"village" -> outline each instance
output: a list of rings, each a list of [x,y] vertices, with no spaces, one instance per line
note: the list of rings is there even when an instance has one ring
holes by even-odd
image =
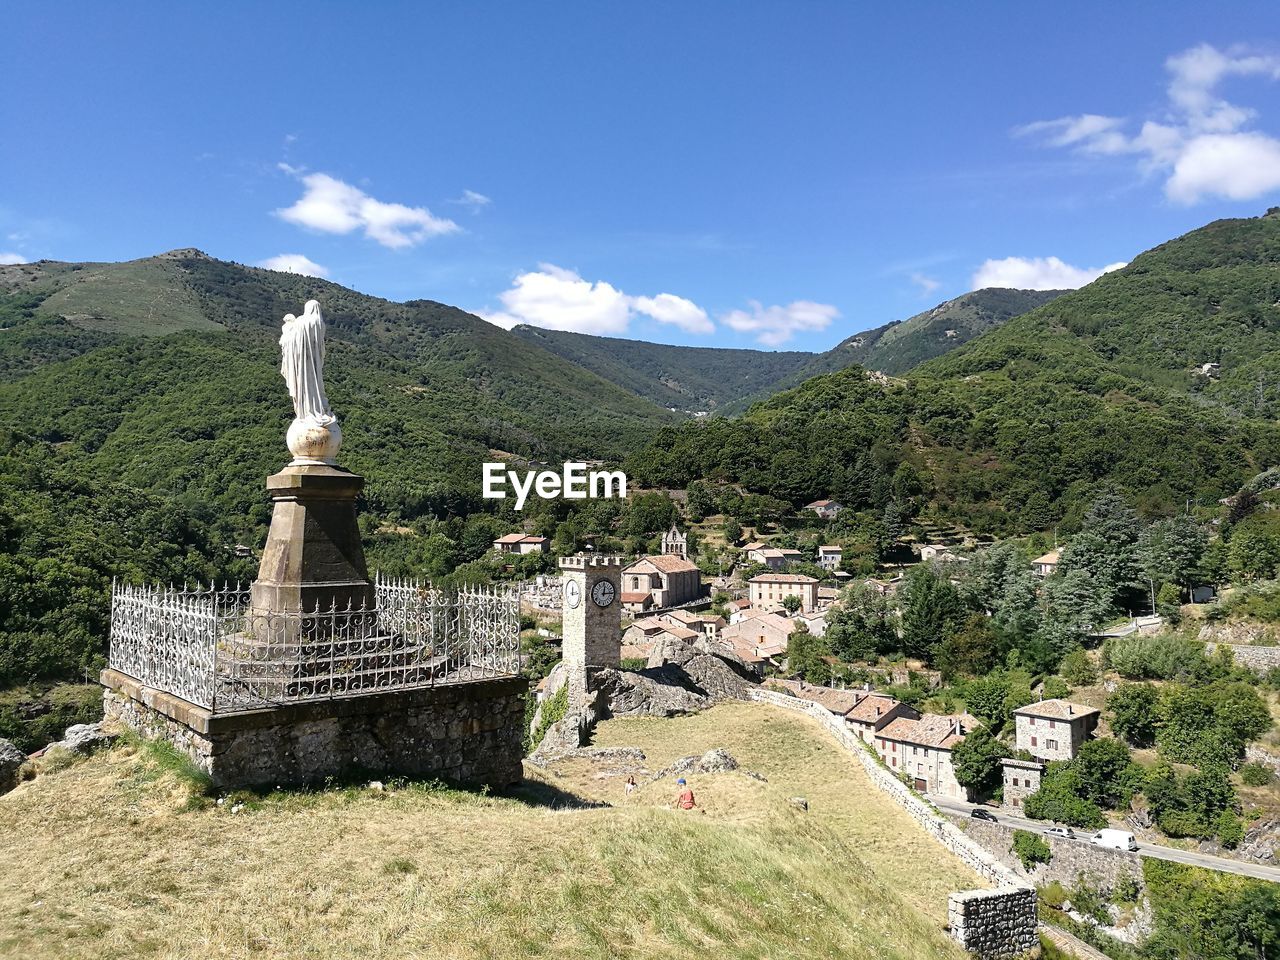
[[[1050,765],[1061,768],[1114,746],[1127,757],[1130,749],[1117,739],[1122,722],[1103,722],[1105,709],[1138,685],[1123,678],[1102,681],[1112,648],[1170,634],[1182,614],[1163,605],[1085,627],[1065,666],[1037,674],[1021,671],[1028,683],[1020,697],[1011,690],[997,709],[978,716],[968,707],[962,675],[901,653],[849,662],[820,646],[832,623],[845,623],[850,608],[867,601],[882,603],[890,635],[902,631],[902,593],[917,570],[962,590],[993,544],[959,539],[910,543],[903,561],[869,576],[854,576],[844,567],[842,545],[820,542],[807,550],[772,545],[771,538],[744,536],[739,544],[727,544],[735,559],[727,574],[707,576],[691,556],[689,533],[676,521],[656,539],[659,551],[636,558],[621,568],[621,666],[641,672],[687,661],[690,649],[714,654],[752,685],[821,706],[871,749],[887,771],[943,809],[962,816],[1004,821],[1039,832],[1076,838],[1071,826],[1109,826],[1104,842],[1089,828],[1078,839],[1116,844],[1109,824],[1120,826],[1125,848],[1137,850],[1134,830],[1144,846],[1186,846],[1164,834],[1149,815],[1070,819],[1059,808],[1037,801]],[[524,583],[521,605],[534,628],[526,633],[526,649],[557,643],[558,578],[545,575]],[[1022,571],[1009,574],[1036,597],[1058,584],[1063,549],[1055,546],[1022,559]],[[1256,841],[1212,845],[1207,851],[1234,860],[1247,860],[1240,847],[1271,865],[1275,834],[1261,834]],[[495,554],[544,553],[549,538],[515,533],[494,542]],[[834,499],[808,503],[796,522],[826,526],[844,510]],[[1275,668],[1274,647],[1254,647],[1238,652],[1238,663],[1252,665],[1255,675]],[[1209,610],[1217,594],[1212,584],[1187,587],[1188,610]],[[1248,747],[1251,763],[1274,771],[1280,759],[1259,746]],[[538,679],[535,693],[542,704],[555,676]],[[1245,794],[1260,799],[1264,823],[1272,802],[1245,787]],[[957,765],[956,754],[976,732],[979,738]],[[1237,656],[1237,649],[1223,644],[1221,656]],[[968,682],[975,691],[985,680],[979,675]],[[1062,673],[1079,689],[1074,699]],[[724,551],[715,564],[725,570]],[[1237,676],[1251,671],[1236,665]]]

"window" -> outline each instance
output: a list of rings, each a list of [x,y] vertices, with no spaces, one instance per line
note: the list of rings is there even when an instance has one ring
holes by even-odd
[[[1036,718],[1033,716],[1028,718],[1029,720],[1029,724],[1033,726],[1036,725]]]
[[[1056,751],[1058,748],[1058,741],[1054,740],[1048,740],[1046,743],[1047,749]]]
[[[1037,745],[1037,737],[1032,735],[1031,740],[1031,746],[1034,746],[1033,747]]]

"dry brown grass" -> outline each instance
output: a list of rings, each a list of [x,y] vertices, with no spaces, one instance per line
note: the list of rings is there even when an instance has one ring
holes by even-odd
[[[232,804],[192,806],[189,788],[144,750],[127,746],[41,777],[0,799],[0,955],[25,958],[142,957],[508,958],[515,957],[961,958],[941,928],[946,892],[977,880],[878,794],[808,719],[761,707],[732,706],[676,721],[611,721],[600,730],[600,741],[639,744],[656,762],[721,745],[770,779],[765,785],[736,773],[693,779],[706,813],[691,815],[669,809],[670,786],[650,786],[611,809],[550,808],[552,789],[534,784],[521,799],[421,787],[272,794],[232,813]],[[618,799],[620,787],[575,764],[545,778],[560,791]],[[811,813],[800,813],[785,802],[794,793],[809,797]]]

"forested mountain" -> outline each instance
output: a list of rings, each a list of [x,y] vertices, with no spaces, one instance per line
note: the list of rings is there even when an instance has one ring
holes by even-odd
[[[111,477],[175,492],[211,472],[256,476],[285,456],[281,438],[292,411],[277,370],[280,317],[314,296],[322,301],[329,326],[329,396],[344,423],[351,465],[381,479],[380,495],[405,516],[419,513],[439,482],[462,471],[477,490],[476,461],[495,448],[534,458],[618,456],[671,414],[614,385],[463,311],[427,300],[398,304],[359,294],[326,281],[221,262],[191,250],[120,264],[28,264],[0,268],[0,421],[38,439],[55,442]]]
[[[797,505],[823,495],[895,519],[922,511],[982,531],[1005,534],[1073,524],[1099,485],[1113,485],[1129,494],[1147,515],[1171,514],[1192,498],[1217,498],[1232,493],[1261,468],[1280,461],[1280,430],[1275,423],[1275,377],[1266,373],[1280,366],[1280,221],[1274,212],[1261,219],[1219,221],[1137,257],[1130,266],[1008,322],[954,352],[917,367],[905,381],[875,379],[856,368],[815,378],[753,407],[745,418],[665,427],[650,446],[628,460],[633,473],[650,482],[678,486],[699,478],[732,482]],[[1222,379],[1196,375],[1191,367],[1221,358]]]
[[[1021,314],[1039,307],[1066,292],[1061,290],[1043,291],[988,288],[965,294],[902,321],[895,321],[847,338],[828,351],[814,355],[804,364],[766,387],[745,395],[726,407],[725,413],[742,413],[753,403],[780,391],[793,387],[812,377],[857,366],[892,375],[904,374],[921,363],[949,352]]]
[[[1117,375],[1194,397],[1244,415],[1275,419],[1280,410],[1280,210],[1276,207],[1260,218],[1219,220],[1137,256],[1129,265],[1032,312],[1016,318],[964,348],[929,363],[917,372],[923,377],[948,379],[999,372],[1010,378],[1055,375],[1094,382],[1101,377]],[[1205,364],[1219,363],[1221,368],[1202,372]]]
[[[819,355],[807,352],[677,346],[559,331],[521,325],[511,331],[529,343],[536,344],[662,406],[683,411],[710,411],[766,389],[797,371]]]
[[[896,321],[852,336],[824,353],[676,346],[519,326],[512,332],[665,407],[676,410],[740,413],[755,401],[819,375],[856,365],[891,374],[903,373],[918,364],[956,348],[1013,317],[1040,306],[1064,292],[986,289],[962,295],[903,321]]]

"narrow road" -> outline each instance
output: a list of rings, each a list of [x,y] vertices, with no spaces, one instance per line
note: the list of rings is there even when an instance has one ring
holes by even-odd
[[[1139,855],[1280,883],[1280,868],[1226,858],[1154,844],[1139,842]],[[998,823],[1044,835],[1052,823],[1033,820],[1003,811],[986,808],[994,814]],[[931,795],[927,798],[941,810],[966,817],[978,805],[948,798],[941,798]],[[1081,830],[1077,842],[1088,843],[1092,831]]]

